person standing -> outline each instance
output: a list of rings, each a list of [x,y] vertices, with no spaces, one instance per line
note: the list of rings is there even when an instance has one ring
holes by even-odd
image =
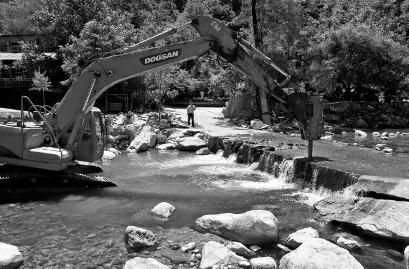
[[[190,120],[192,123],[192,127],[195,127],[194,122],[194,112],[196,108],[193,104],[193,100],[191,99],[190,98],[189,105],[187,108],[188,121],[188,125],[190,125]]]

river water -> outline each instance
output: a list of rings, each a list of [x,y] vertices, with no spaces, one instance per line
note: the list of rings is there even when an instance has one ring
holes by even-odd
[[[278,178],[255,170],[254,167],[235,163],[234,156],[226,159],[219,155],[198,156],[191,153],[173,151],[151,151],[140,154],[125,154],[113,160],[102,163],[105,175],[117,183],[118,187],[67,194],[49,195],[29,202],[0,205],[0,241],[17,245],[25,258],[25,262],[22,268],[121,268],[126,260],[135,256],[127,254],[123,239],[126,226],[131,225],[145,227],[157,234],[165,249],[167,240],[183,243],[198,240],[201,235],[195,232],[191,228],[197,218],[205,214],[226,213],[240,213],[253,209],[266,209],[272,211],[279,220],[281,242],[290,233],[305,227],[313,227],[319,230],[321,237],[333,240],[336,233],[347,233],[340,228],[315,222],[313,218],[311,202],[328,194],[309,193],[286,181],[285,172]],[[354,234],[347,235],[358,239],[364,246],[361,251],[352,253],[366,268],[404,268],[400,248],[392,244],[367,238],[357,238]],[[158,203],[164,201],[174,204],[176,212],[169,221],[165,222],[152,216],[149,211]],[[286,253],[276,247],[264,245],[261,254],[274,256],[277,261]],[[144,252],[140,255],[156,257],[160,260],[160,255],[154,252]]]

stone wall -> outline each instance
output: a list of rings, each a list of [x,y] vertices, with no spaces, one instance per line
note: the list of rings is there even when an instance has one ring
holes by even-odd
[[[405,102],[400,102],[388,104],[383,104],[376,102],[338,102],[334,103],[328,103],[324,105],[324,120],[329,123],[345,125],[349,127],[358,128],[405,128],[409,127],[409,103]]]

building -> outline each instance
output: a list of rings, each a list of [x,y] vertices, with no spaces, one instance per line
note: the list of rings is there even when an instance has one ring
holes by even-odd
[[[27,89],[31,87],[32,83],[32,74],[25,74],[15,66],[16,62],[22,59],[23,54],[22,49],[23,43],[29,43],[34,44],[38,43],[36,35],[0,35],[0,89]],[[44,53],[53,58],[55,54],[51,53]]]

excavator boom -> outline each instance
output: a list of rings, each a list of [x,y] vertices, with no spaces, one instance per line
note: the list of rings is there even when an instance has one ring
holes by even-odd
[[[71,160],[88,161],[94,161],[100,158],[102,154],[101,145],[103,146],[103,124],[101,118],[101,113],[92,108],[94,103],[104,92],[117,83],[127,80],[148,71],[202,56],[211,53],[227,62],[246,75],[261,89],[267,92],[281,102],[287,104],[294,114],[296,119],[301,123],[303,138],[310,140],[319,139],[322,125],[322,100],[299,93],[288,95],[280,88],[291,79],[288,74],[273,63],[270,59],[244,40],[237,40],[233,31],[220,21],[207,16],[198,16],[190,23],[182,26],[192,25],[200,35],[199,39],[153,48],[144,48],[158,40],[176,32],[179,28],[174,28],[152,37],[135,45],[119,50],[119,54],[98,59],[85,68],[61,101],[55,105],[54,109],[45,120],[47,128],[43,130],[40,125],[30,130],[23,125],[16,129],[7,128],[3,131],[0,127],[0,132],[10,132],[10,139],[21,145],[10,150],[5,143],[0,144],[0,159],[7,156],[7,162],[18,165],[57,170],[66,168],[65,164]],[[45,147],[46,135],[53,138],[51,145]]]

